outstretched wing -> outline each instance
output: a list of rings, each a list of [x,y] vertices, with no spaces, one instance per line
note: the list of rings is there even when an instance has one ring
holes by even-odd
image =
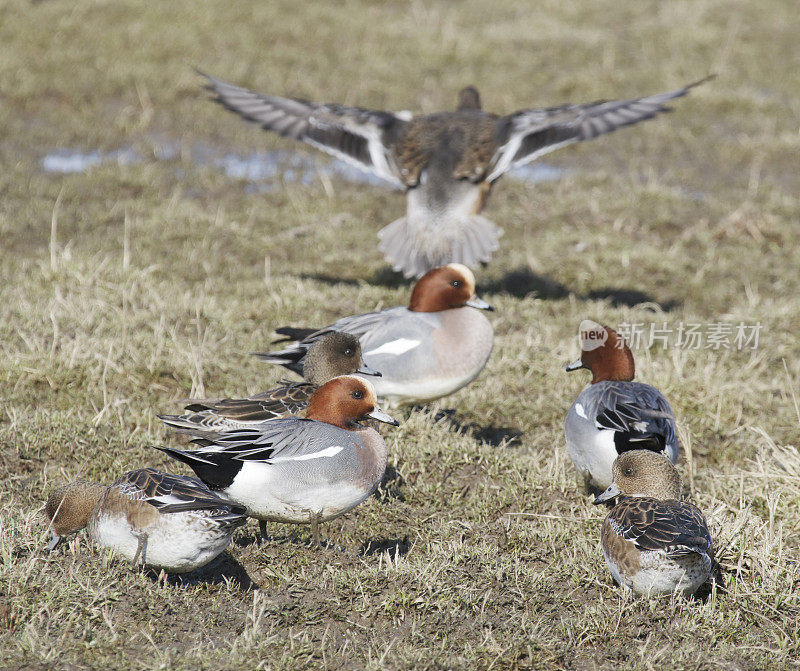
[[[222,513],[231,513],[238,516],[245,514],[246,508],[216,495],[202,482],[196,478],[177,476],[161,472],[153,468],[146,468],[125,473],[111,485],[129,498],[145,502],[153,506],[162,514],[199,510],[218,510]]]
[[[522,110],[500,118],[497,123],[498,148],[492,160],[488,181],[494,181],[510,169],[526,164],[545,154],[572,143],[593,139],[598,136],[652,118],[661,113],[670,111],[665,102],[686,95],[690,89],[706,81],[707,78],[673,91],[630,100],[602,101],[584,104]]]
[[[284,137],[302,141],[388,181],[398,188],[403,188],[392,154],[391,147],[400,130],[407,121],[399,115],[388,111],[378,111],[332,104],[312,103],[304,100],[259,94],[201,73],[209,81],[207,88],[216,94],[216,101],[247,120],[259,124],[263,130],[273,131]]]
[[[713,544],[704,515],[698,508],[689,503],[676,501],[664,501],[643,497],[622,499],[609,515],[609,521],[617,533],[643,551],[664,551],[669,556],[677,557],[692,552],[698,553],[713,558]]]

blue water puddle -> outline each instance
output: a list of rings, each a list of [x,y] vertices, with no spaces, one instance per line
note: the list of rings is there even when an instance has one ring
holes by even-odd
[[[43,170],[50,173],[61,173],[65,174],[85,172],[105,162],[115,162],[120,165],[128,165],[140,162],[142,160],[132,148],[127,148],[122,150],[107,152],[96,151],[84,152],[79,150],[61,149],[47,154],[41,161]]]
[[[508,175],[513,178],[532,183],[536,183],[556,181],[567,175],[570,170],[542,162],[538,162],[516,168],[510,171]]]
[[[376,186],[391,187],[389,183],[374,175],[344,161],[321,159],[313,155],[286,151],[263,151],[244,154],[227,153],[222,155],[211,147],[201,144],[193,145],[188,152],[182,152],[177,142],[155,145],[150,156],[158,161],[172,161],[185,154],[195,166],[217,168],[229,177],[250,182],[249,190],[267,191],[279,188],[282,183],[297,183],[308,186],[325,177],[338,177],[351,182]],[[42,170],[49,173],[71,174],[84,172],[106,163],[129,165],[143,162],[145,158],[131,146],[117,151],[84,151],[76,149],[60,149],[46,154],[41,161]],[[510,177],[531,183],[555,181],[567,174],[568,170],[545,163],[535,163],[510,171]],[[184,168],[177,168],[180,174],[184,175]]]

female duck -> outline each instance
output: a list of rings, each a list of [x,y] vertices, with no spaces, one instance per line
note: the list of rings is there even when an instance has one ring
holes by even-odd
[[[247,521],[244,507],[215,495],[197,479],[166,474],[150,468],[127,472],[109,486],[94,482],[79,480],[58,489],[48,499],[45,512],[51,521],[52,537],[48,549],[53,551],[65,535],[87,528],[90,538],[99,545],[110,548],[133,563],[173,573],[184,573],[201,567],[221,553],[230,542],[233,530]]]
[[[277,387],[244,399],[198,400],[185,407],[186,413],[179,415],[157,415],[168,426],[187,432],[198,431],[219,431],[250,426],[264,421],[301,413],[307,408],[310,397],[323,384],[334,377],[355,373],[380,377],[380,372],[371,369],[362,361],[362,351],[358,338],[349,333],[331,332],[313,343],[300,364],[304,382],[285,381]]]
[[[614,463],[612,485],[594,500],[596,504],[619,497],[619,501],[605,519],[601,534],[602,547],[607,564],[615,580],[627,590],[643,595],[670,594],[674,592],[691,595],[710,578],[722,582],[719,567],[715,560],[713,545],[704,515],[695,505],[681,501],[680,476],[671,462],[662,455],[646,450],[634,450],[623,454]]]

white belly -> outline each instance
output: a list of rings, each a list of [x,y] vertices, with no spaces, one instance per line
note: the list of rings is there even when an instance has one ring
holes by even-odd
[[[203,566],[223,551],[230,542],[231,533],[220,528],[201,513],[189,512],[162,514],[158,523],[141,531],[148,535],[143,560],[147,566],[175,573],[184,573]],[[139,530],[133,529],[124,516],[98,515],[89,526],[89,534],[97,544],[110,548],[131,562],[136,554],[139,542]]]
[[[329,483],[321,480],[317,483],[309,483],[296,473],[266,464],[250,462],[244,464],[232,485],[223,491],[232,500],[247,507],[249,515],[260,520],[290,523],[308,523],[315,519],[324,522],[335,518],[347,512],[365,500],[371,492],[342,482]]]
[[[612,466],[618,455],[614,442],[614,432],[610,430],[599,430],[589,421],[573,421],[568,415],[568,420],[565,426],[565,436],[569,455],[577,470],[584,476],[588,475],[591,484],[601,490],[605,490],[612,483]],[[570,414],[576,411],[572,408]]]

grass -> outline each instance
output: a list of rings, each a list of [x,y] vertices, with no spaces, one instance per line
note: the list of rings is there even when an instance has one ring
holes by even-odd
[[[766,8],[742,1],[481,3],[294,3],[23,2],[5,2],[0,35],[0,306],[0,666],[7,668],[570,668],[795,668],[800,650],[800,347],[797,122],[800,105],[795,3],[779,0]],[[264,390],[281,375],[246,354],[264,349],[277,325],[325,324],[342,315],[405,302],[409,289],[388,271],[375,243],[376,230],[403,212],[400,194],[325,175],[323,158],[308,182],[232,180],[208,158],[295,147],[260,133],[205,100],[191,65],[259,90],[369,106],[430,111],[452,106],[459,87],[475,82],[492,111],[665,91],[715,71],[719,76],[676,104],[674,115],[546,157],[567,173],[559,180],[535,185],[508,178],[496,187],[487,214],[505,229],[501,250],[478,277],[482,296],[495,305],[496,347],[486,370],[474,385],[425,409],[411,410],[388,436],[391,477],[382,492],[324,531],[337,547],[309,550],[308,531],[272,525],[275,541],[257,547],[254,524],[240,531],[221,562],[189,584],[161,583],[77,538],[52,557],[41,552],[48,532],[41,505],[49,490],[79,475],[109,481],[125,470],[149,465],[185,472],[151,448],[170,439],[154,416],[195,395],[236,395]],[[598,544],[602,512],[591,506],[575,482],[563,439],[563,416],[587,378],[562,372],[577,355],[576,328],[583,317],[609,324],[761,323],[757,350],[636,350],[638,377],[665,392],[680,422],[684,481],[708,516],[729,588],[704,600],[625,600],[606,570]],[[124,165],[112,160],[76,174],[46,173],[41,159],[55,149],[114,152],[131,148],[139,159]]]

